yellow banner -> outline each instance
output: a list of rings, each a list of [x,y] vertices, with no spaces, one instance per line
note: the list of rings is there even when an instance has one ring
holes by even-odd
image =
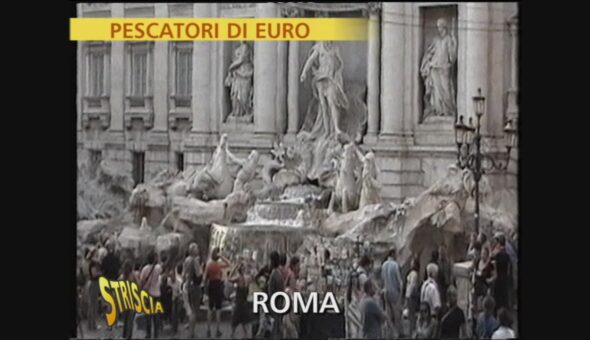
[[[70,18],[70,40],[77,41],[107,41],[112,40],[123,41],[194,40],[210,41],[221,40],[275,40],[279,41],[292,40],[314,41],[319,40],[350,41],[367,40],[367,34],[368,20],[359,18]]]

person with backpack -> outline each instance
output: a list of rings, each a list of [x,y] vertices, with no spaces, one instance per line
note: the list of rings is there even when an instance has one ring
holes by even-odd
[[[189,338],[195,338],[195,329],[197,314],[199,310],[202,296],[203,273],[199,253],[198,244],[194,242],[189,245],[188,254],[184,261],[182,270],[183,276],[183,299],[186,312],[189,319]]]
[[[162,273],[162,268],[160,264],[158,264],[158,256],[154,251],[148,254],[148,263],[143,268],[140,274],[140,288],[147,291],[155,300],[159,300],[161,292],[160,287],[160,276]],[[146,315],[146,338],[151,338],[153,328],[154,337],[158,339],[159,333],[159,322],[160,322],[158,314],[154,314]],[[154,300],[154,306],[156,303]]]
[[[405,295],[406,299],[406,304],[405,308],[408,310],[409,328],[409,333],[410,335],[414,334],[416,323],[416,318],[420,305],[420,290],[421,286],[419,280],[419,275],[420,265],[418,257],[414,257],[411,262],[411,267],[410,271],[407,276],[406,281],[406,291]]]

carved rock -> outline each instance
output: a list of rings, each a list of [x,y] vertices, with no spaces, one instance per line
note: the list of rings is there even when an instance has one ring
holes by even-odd
[[[169,233],[162,235],[158,236],[156,240],[156,244],[155,248],[158,253],[165,252],[171,252],[172,248],[176,248],[175,252],[182,254],[185,252],[191,239],[186,234],[182,233]]]
[[[129,249],[133,251],[136,257],[139,257],[146,254],[150,251],[155,250],[156,242],[156,237],[150,232],[141,230],[136,228],[125,227],[117,239],[120,247],[124,249]]]
[[[90,169],[83,165],[78,168],[77,191],[77,216],[79,220],[85,219],[110,218],[117,216],[122,213],[127,205],[133,186],[133,181],[129,175],[112,167],[108,162],[102,161],[99,165],[96,171],[96,176],[92,178]]]

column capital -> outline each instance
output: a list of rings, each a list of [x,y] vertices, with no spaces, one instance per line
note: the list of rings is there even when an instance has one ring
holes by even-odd
[[[366,11],[367,11],[369,15],[378,15],[381,13],[382,7],[382,3],[380,2],[368,2]]]
[[[511,35],[515,35],[517,34],[518,26],[518,16],[519,15],[515,14],[507,21],[507,24]]]
[[[293,6],[285,5],[286,6],[282,6],[280,12],[282,17],[295,18],[303,16],[304,12],[302,9]]]

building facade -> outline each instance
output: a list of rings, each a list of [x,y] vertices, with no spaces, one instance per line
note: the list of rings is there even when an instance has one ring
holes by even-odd
[[[360,93],[366,112],[363,122],[362,146],[375,152],[385,198],[394,201],[417,195],[443,175],[449,165],[456,161],[454,126],[457,116],[474,117],[472,98],[480,88],[486,99],[486,112],[481,120],[486,151],[500,153],[504,150],[503,128],[507,120],[518,118],[518,33],[518,3],[349,3],[181,3],[77,4],[78,17],[307,17],[324,16],[369,18],[369,41],[335,43],[341,52],[345,90]],[[227,133],[231,150],[244,158],[252,149],[260,150],[263,164],[275,142],[294,143],[296,134],[304,127],[312,93],[309,84],[300,81],[301,70],[313,42],[281,42],[263,41],[249,42],[252,54],[252,78],[251,119],[234,119],[230,90],[225,80],[239,42],[176,42],[172,41],[138,42],[78,42],[77,101],[77,122],[78,162],[94,164],[103,160],[133,175],[136,182],[146,181],[164,168],[180,169],[207,164],[222,133]],[[513,152],[513,159],[507,173],[489,177],[493,185],[509,188],[516,188],[517,152]],[[449,71],[441,77],[432,61],[442,56],[451,56]]]

